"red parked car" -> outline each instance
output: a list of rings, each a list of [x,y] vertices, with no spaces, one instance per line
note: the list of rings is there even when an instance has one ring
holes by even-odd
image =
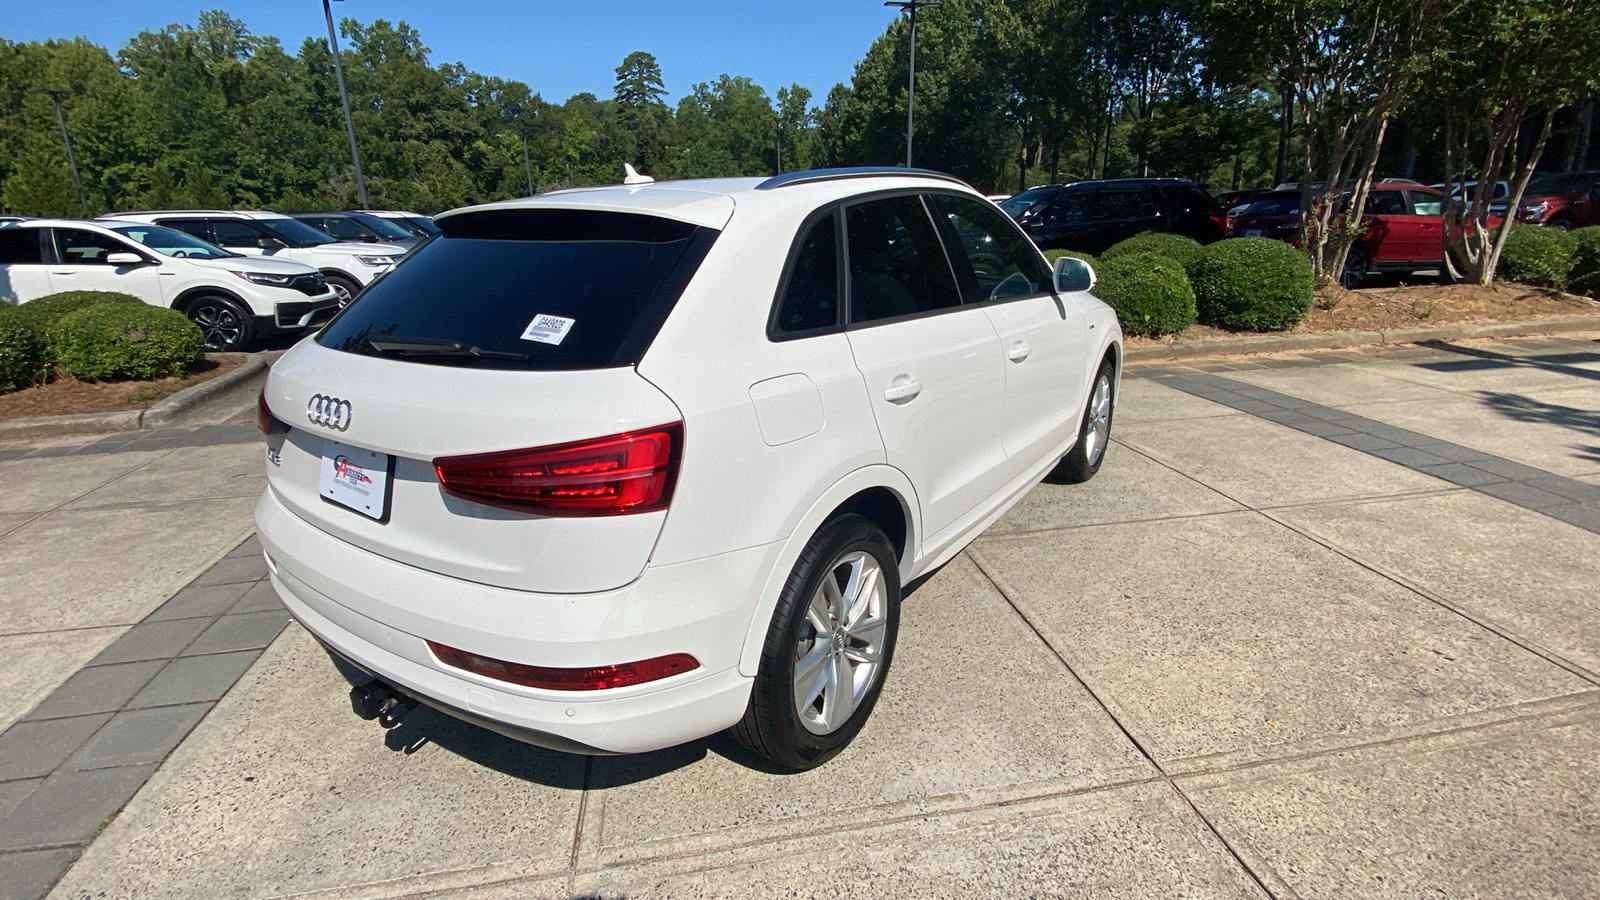
[[[1344,287],[1354,289],[1372,272],[1404,273],[1441,268],[1443,242],[1442,193],[1424,186],[1407,184],[1379,183],[1373,185],[1365,203],[1364,231],[1351,249],[1339,281]],[[1229,237],[1272,237],[1300,246],[1300,193],[1296,191],[1276,191],[1260,196],[1249,208],[1228,220]]]
[[[1563,231],[1592,225],[1600,224],[1600,172],[1555,173],[1539,175],[1530,180],[1518,209],[1517,222],[1540,225]],[[1492,207],[1492,211],[1503,214],[1503,207]]]

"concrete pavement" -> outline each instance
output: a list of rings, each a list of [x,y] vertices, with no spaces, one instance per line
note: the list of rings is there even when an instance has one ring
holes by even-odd
[[[526,747],[420,708],[388,732],[349,713],[347,675],[295,624],[272,640],[248,543],[250,506],[261,485],[258,445],[222,425],[116,446],[0,449],[0,692],[1,897],[330,897],[1113,896],[1589,896],[1600,881],[1600,557],[1600,478],[1600,342],[1555,338],[1130,368],[1104,469],[1087,486],[1040,485],[965,553],[907,597],[896,663],[874,717],[852,748],[815,773],[771,775],[722,736],[643,757],[584,759]],[[110,687],[102,669],[206,664],[216,669],[261,653],[219,700],[125,701],[86,713],[74,685]],[[36,791],[69,772],[85,797],[133,796],[86,842],[45,834]],[[7,740],[43,753],[22,728],[55,721],[53,775],[5,770]],[[196,631],[168,657],[95,657],[152,629]],[[142,721],[112,729],[111,720],[157,708],[165,734],[187,734],[169,755]]]

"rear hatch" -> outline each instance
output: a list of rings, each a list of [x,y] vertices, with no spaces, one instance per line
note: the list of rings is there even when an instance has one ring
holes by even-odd
[[[303,342],[273,366],[264,399],[288,432],[270,437],[269,489],[294,513],[334,537],[403,563],[484,584],[544,592],[573,593],[607,590],[630,582],[643,571],[662,526],[685,436],[677,407],[634,369],[718,233],[712,228],[653,216],[577,210],[538,209],[459,214],[440,222],[444,232],[373,285],[311,341]]]

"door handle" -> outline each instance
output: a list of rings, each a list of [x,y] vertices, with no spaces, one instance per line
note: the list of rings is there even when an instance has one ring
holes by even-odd
[[[885,399],[891,402],[900,402],[909,401],[919,395],[922,388],[922,381],[912,376],[901,375],[896,377],[886,389],[884,393]]]
[[[62,275],[69,275],[76,274],[77,270],[75,269],[52,269],[49,274]]]
[[[1008,359],[1014,362],[1022,362],[1031,354],[1031,347],[1026,341],[1018,340],[1013,343],[1008,351]]]

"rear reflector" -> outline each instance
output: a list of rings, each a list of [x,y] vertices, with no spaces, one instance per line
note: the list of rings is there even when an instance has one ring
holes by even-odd
[[[441,663],[495,680],[549,690],[576,691],[608,689],[655,681],[699,668],[699,662],[691,655],[679,653],[631,663],[583,668],[559,668],[525,665],[481,656],[429,641],[428,646]]]
[[[604,516],[660,510],[669,507],[684,436],[681,422],[654,428],[584,441],[537,448],[438,458],[433,461],[441,488],[448,494],[488,505],[558,516]]]
[[[265,399],[264,387],[259,395],[256,416],[256,421],[259,431],[264,435],[284,433],[289,432],[289,426],[275,417]]]

